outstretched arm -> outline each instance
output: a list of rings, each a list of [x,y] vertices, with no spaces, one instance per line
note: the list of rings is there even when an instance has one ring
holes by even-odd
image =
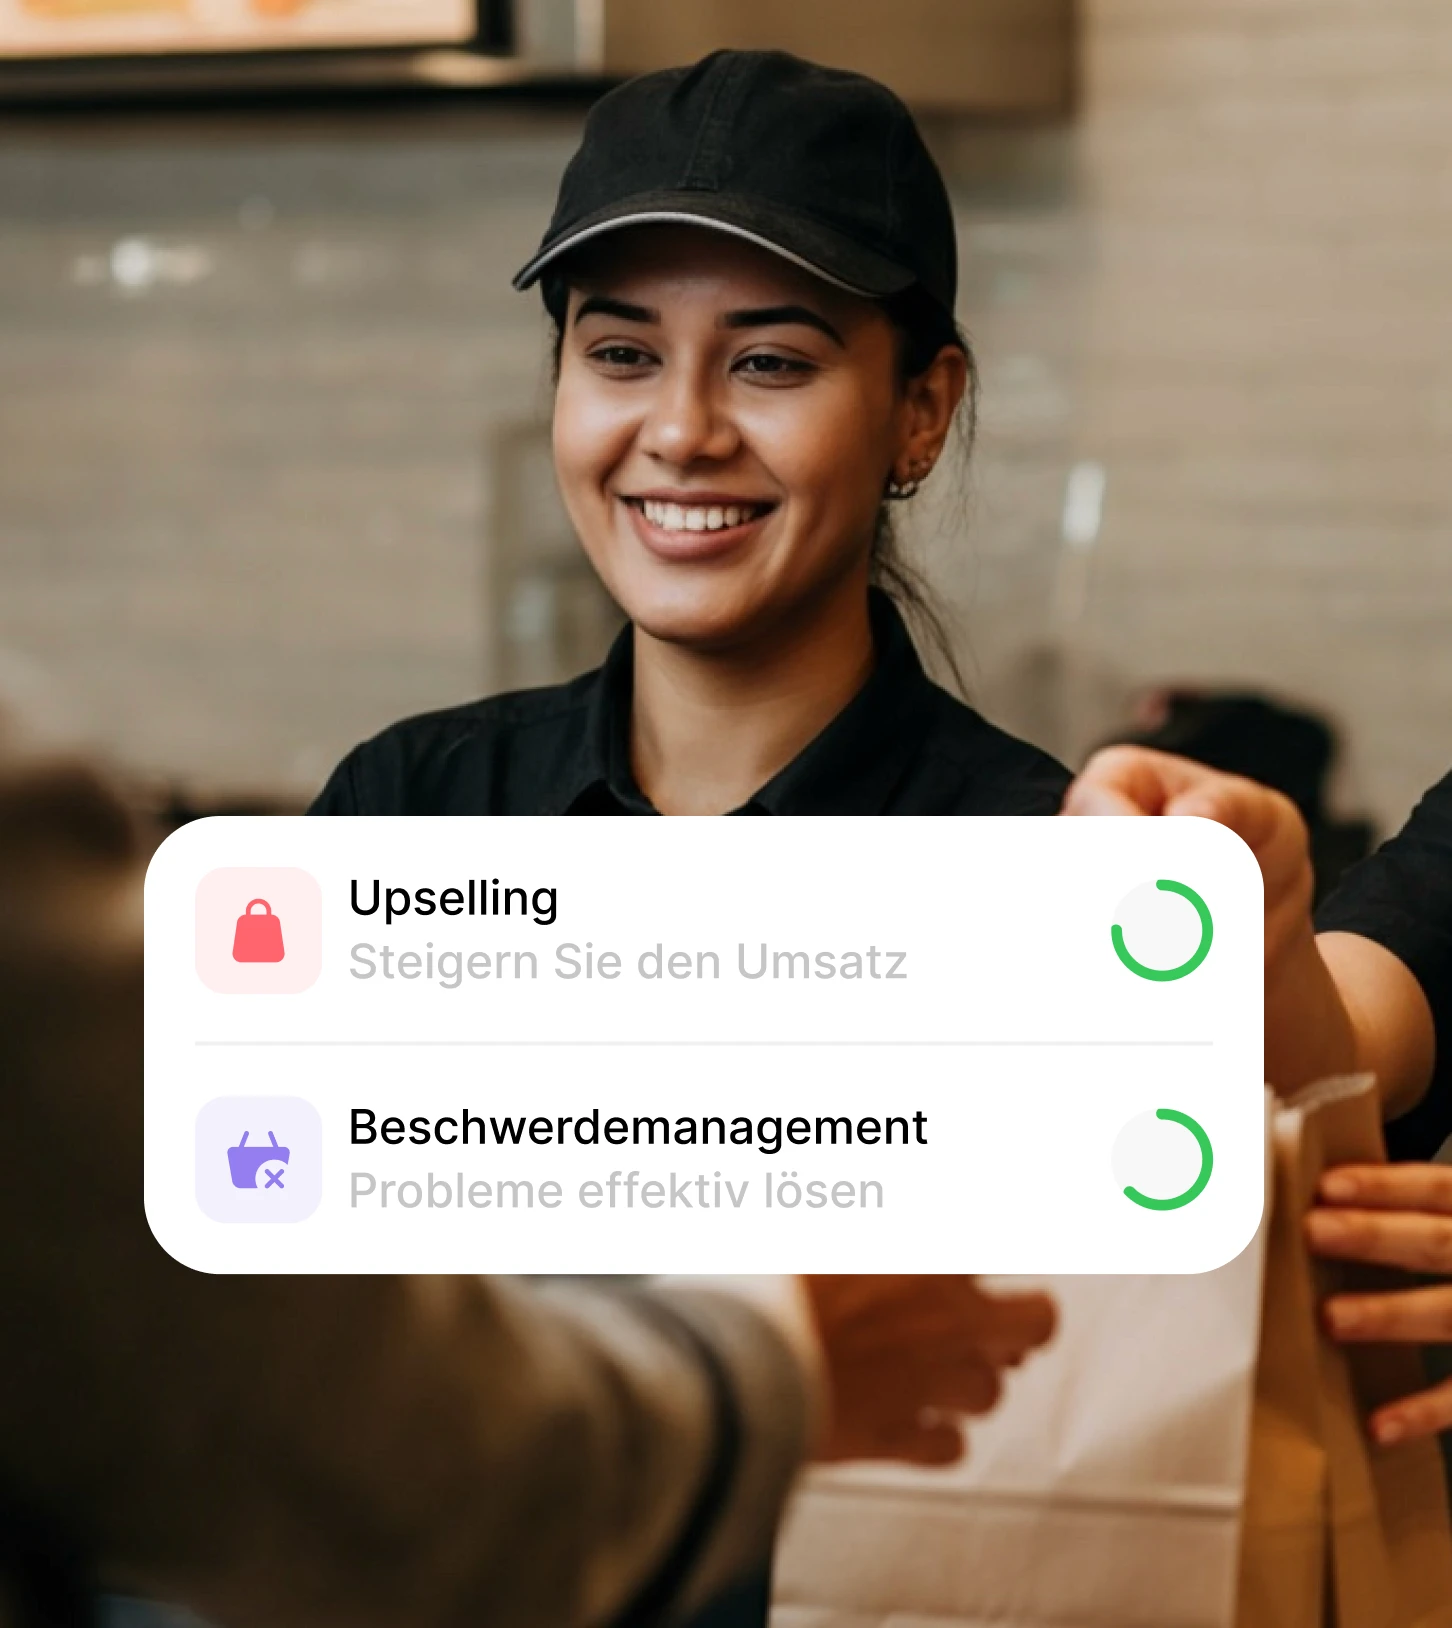
[[[1048,1337],[1054,1316],[1043,1296],[987,1297],[965,1278],[841,1278],[674,1282],[628,1298],[464,1276],[205,1276],[178,1265],[152,1239],[142,1209],[142,1023],[139,861],[125,815],[102,785],[76,770],[7,775],[0,765],[0,1139],[8,1157],[0,1204],[0,1394],[24,1404],[0,1408],[0,1498],[89,1555],[104,1581],[185,1603],[236,1628],[445,1628],[486,1622],[506,1628],[675,1620],[766,1556],[793,1473],[809,1452],[941,1462],[961,1453],[961,1435],[940,1413],[984,1411],[995,1400],[999,1371]]]
[[[1260,865],[1265,889],[1265,1019],[1267,1080],[1286,1091],[1326,1075],[1365,1070],[1377,1075],[1388,1119],[1415,1107],[1431,1078],[1434,1049],[1433,1017],[1420,983],[1395,955],[1370,939],[1351,933],[1315,934],[1311,914],[1313,880],[1306,827],[1294,805],[1282,795],[1252,781],[1148,748],[1111,746],[1093,757],[1068,791],[1062,812],[1068,815],[1189,815],[1212,819],[1229,827],[1246,842]]]

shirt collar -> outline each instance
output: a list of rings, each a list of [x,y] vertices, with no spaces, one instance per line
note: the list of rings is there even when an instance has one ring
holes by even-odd
[[[877,814],[884,811],[893,790],[923,744],[931,724],[933,692],[904,621],[892,599],[880,589],[871,590],[869,610],[876,659],[873,671],[859,692],[807,746],[750,799],[765,813],[784,815],[829,814]]]
[[[658,812],[636,784],[630,762],[629,733],[633,683],[633,629],[628,623],[616,637],[589,690],[584,719],[584,727],[572,773],[565,779],[555,812],[563,814],[654,814]]]
[[[881,813],[891,792],[921,746],[931,724],[932,689],[899,611],[885,591],[872,589],[869,610],[876,661],[870,677],[850,702],[797,756],[733,813],[783,815]],[[575,771],[563,787],[556,812],[571,814],[652,814],[657,812],[636,784],[630,763],[629,734],[633,679],[633,631],[628,625],[616,638],[591,688]]]

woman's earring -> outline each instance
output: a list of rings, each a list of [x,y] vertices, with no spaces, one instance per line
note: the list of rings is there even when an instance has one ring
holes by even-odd
[[[908,467],[909,478],[905,481],[890,479],[886,491],[887,498],[891,501],[905,501],[912,498],[920,490],[923,480],[930,471],[932,466],[930,460],[913,460]]]

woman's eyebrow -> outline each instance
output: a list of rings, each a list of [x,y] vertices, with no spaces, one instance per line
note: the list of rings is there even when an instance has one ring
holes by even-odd
[[[659,324],[660,312],[603,295],[594,295],[584,298],[576,310],[574,321],[576,325],[588,315],[600,314],[624,320],[646,324]]]
[[[805,306],[787,304],[779,306],[733,311],[720,319],[721,326],[732,329],[789,324],[803,324],[818,330],[834,341],[840,347],[845,348],[845,341],[836,328],[823,317]]]

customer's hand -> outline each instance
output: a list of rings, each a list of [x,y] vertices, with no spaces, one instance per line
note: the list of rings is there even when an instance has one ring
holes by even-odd
[[[1050,1339],[1055,1323],[1054,1304],[1043,1294],[992,1295],[981,1290],[972,1278],[960,1276],[838,1276],[805,1278],[824,1352],[831,1403],[830,1431],[818,1455],[822,1459],[894,1459],[923,1464],[948,1464],[962,1455],[963,1435],[954,1415],[988,1412],[1001,1393],[1001,1372]]]
[[[1307,1215],[1306,1230],[1312,1251],[1325,1258],[1376,1263],[1452,1279],[1452,1168],[1431,1163],[1394,1166],[1343,1166],[1326,1173],[1319,1187],[1320,1204]],[[1419,1344],[1452,1342],[1452,1281],[1377,1293],[1348,1293],[1329,1296],[1324,1308],[1325,1325],[1333,1338],[1344,1343],[1399,1342]],[[1452,1428],[1452,1380],[1379,1408],[1368,1423],[1373,1437],[1383,1445]]]

